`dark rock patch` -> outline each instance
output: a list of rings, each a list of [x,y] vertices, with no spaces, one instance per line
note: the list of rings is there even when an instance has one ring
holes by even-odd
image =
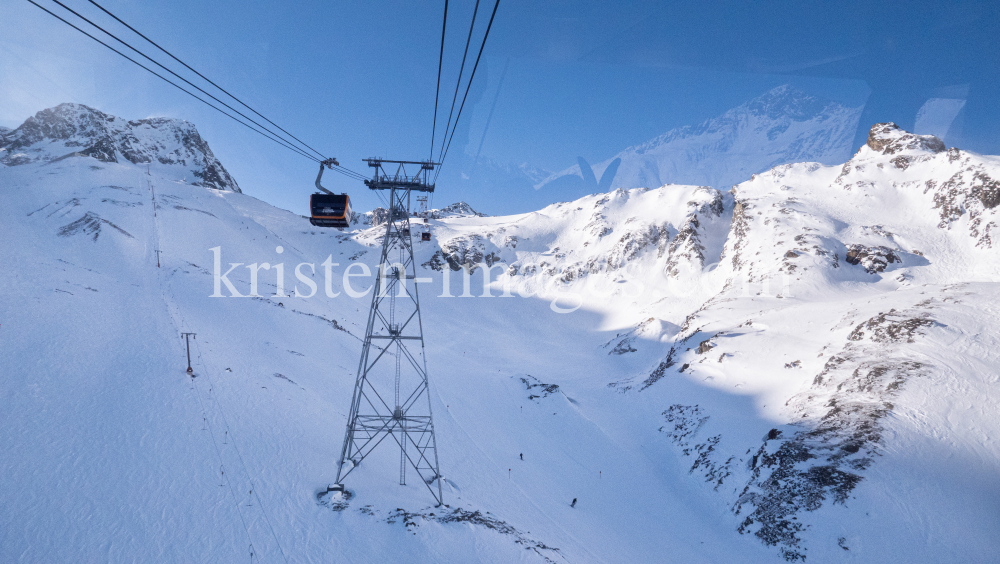
[[[113,223],[92,212],[87,212],[83,217],[59,229],[58,235],[65,237],[79,234],[88,235],[92,235],[92,240],[96,242],[100,236],[103,224],[109,226],[121,234],[129,238],[134,238],[131,234]]]
[[[845,259],[846,262],[853,265],[861,265],[869,274],[873,274],[883,272],[888,265],[892,263],[902,263],[902,259],[893,250],[883,246],[869,247],[858,244],[850,244]]]

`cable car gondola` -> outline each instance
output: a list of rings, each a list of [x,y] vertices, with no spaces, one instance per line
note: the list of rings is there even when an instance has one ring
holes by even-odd
[[[320,162],[320,169],[315,184],[318,189],[324,193],[312,193],[310,200],[310,224],[320,227],[326,227],[345,228],[349,227],[353,216],[349,196],[345,194],[335,194],[323,187],[321,183],[324,167],[330,168],[330,164],[339,165],[336,159],[328,159]]]

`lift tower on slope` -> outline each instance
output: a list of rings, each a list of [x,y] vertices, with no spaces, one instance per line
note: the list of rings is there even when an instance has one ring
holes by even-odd
[[[434,185],[428,175],[439,162],[392,161],[374,158],[365,160],[374,171],[372,179],[364,182],[370,189],[388,192],[389,198],[381,256],[360,359],[348,422],[337,473],[337,481],[329,490],[343,490],[343,480],[387,437],[400,448],[400,484],[405,486],[407,467],[413,468],[439,504],[443,503],[441,481],[432,416],[419,300],[416,275],[410,224],[411,192],[434,192]],[[411,175],[407,173],[406,167],[417,171]],[[393,174],[386,172],[387,164]]]

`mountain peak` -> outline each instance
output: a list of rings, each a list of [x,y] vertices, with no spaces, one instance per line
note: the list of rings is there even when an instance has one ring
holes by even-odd
[[[429,216],[433,218],[439,218],[449,216],[466,216],[485,217],[488,215],[476,211],[468,203],[461,201],[449,205],[443,208],[429,211]]]
[[[787,117],[795,121],[806,121],[822,114],[824,110],[835,102],[812,96],[787,84],[776,87],[744,104],[745,108],[753,115],[765,117],[774,120]]]
[[[876,123],[871,129],[866,143],[872,150],[886,155],[890,155],[909,150],[934,153],[945,151],[946,147],[940,139],[932,135],[919,135],[908,132],[891,122]]]
[[[0,163],[10,166],[49,162],[69,156],[91,157],[103,162],[114,163],[126,162],[176,169],[171,175],[197,186],[240,192],[239,186],[214,155],[193,124],[183,120],[159,117],[136,120],[125,120],[83,104],[64,103],[54,107],[39,111],[14,130],[0,131],[0,148],[6,149],[0,157]]]
[[[786,84],[772,89],[700,124],[676,128],[644,143],[627,148],[588,171],[577,165],[552,175],[536,185],[536,189],[557,181],[556,186],[572,187],[581,192],[590,186],[584,179],[592,176],[603,178],[609,170],[607,188],[626,187],[657,187],[668,183],[711,186],[722,189],[779,165],[805,161],[833,165],[850,158],[853,139],[861,114],[862,107],[848,107],[835,101],[814,96]]]

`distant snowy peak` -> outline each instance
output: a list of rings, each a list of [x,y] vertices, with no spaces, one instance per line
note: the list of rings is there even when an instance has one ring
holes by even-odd
[[[465,202],[457,202],[443,208],[431,210],[427,212],[426,217],[433,219],[438,219],[456,217],[488,217],[488,215],[478,212]],[[353,225],[376,226],[384,224],[388,220],[389,212],[386,208],[378,207],[362,214],[356,214],[352,222]]]
[[[656,187],[669,183],[712,186],[723,189],[781,164],[808,161],[831,165],[844,162],[850,155],[862,108],[850,108],[833,101],[814,97],[785,84],[701,124],[674,129],[647,142],[627,149],[583,173],[579,165],[553,175],[535,187],[539,188],[562,177],[575,176],[587,179],[591,174],[599,176],[621,158],[610,187]]]
[[[67,103],[39,112],[14,130],[0,130],[0,163],[9,166],[49,162],[68,157],[91,157],[104,162],[129,162],[135,164],[151,164],[165,172],[173,168],[172,175],[191,184],[221,190],[241,191],[236,182],[214,155],[193,124],[186,121],[164,118],[152,118],[130,121],[110,115],[84,105]]]
[[[440,209],[436,209],[428,211],[428,217],[435,219],[447,217],[474,216],[477,217],[488,217],[487,214],[481,213],[472,208],[468,203],[462,201],[452,204]]]

